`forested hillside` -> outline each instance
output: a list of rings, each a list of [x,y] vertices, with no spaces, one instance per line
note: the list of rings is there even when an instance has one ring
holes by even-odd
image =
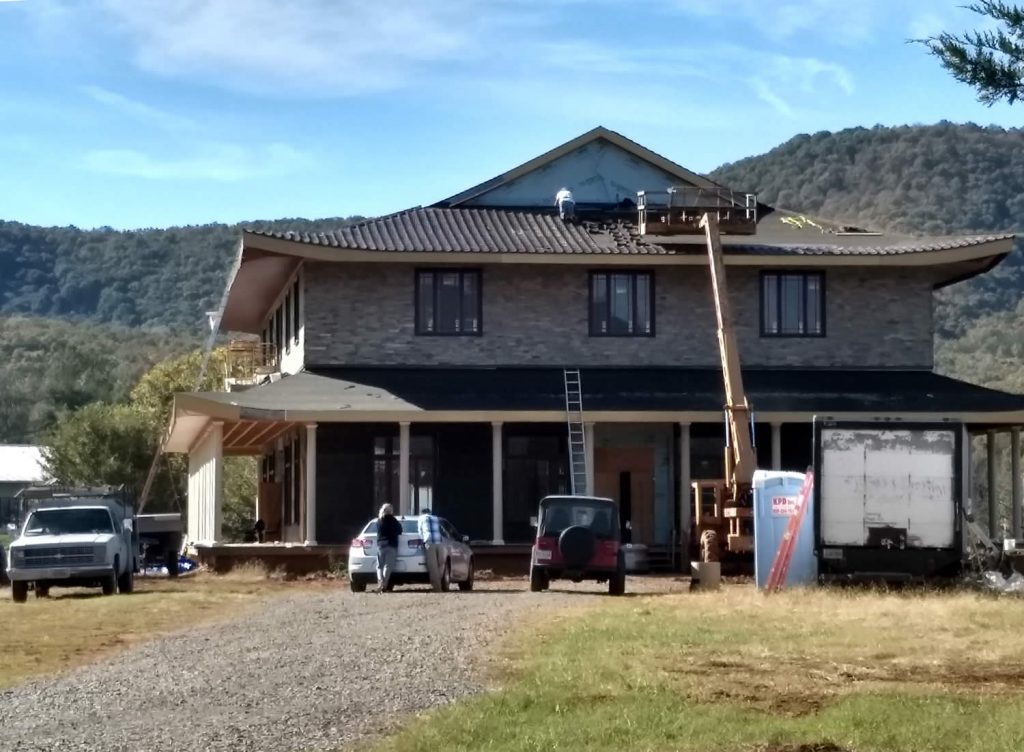
[[[767,153],[722,166],[712,173],[713,178],[731,187],[758,192],[762,202],[830,218],[848,220],[869,228],[930,235],[1019,230],[1024,228],[1024,130],[943,123],[931,126],[855,128],[833,133],[801,134]],[[939,293],[939,336],[946,339],[962,336],[984,315],[1014,310],[1024,288],[1024,261],[1020,243],[1014,253],[993,272]]]
[[[179,354],[199,344],[198,337],[181,337],[166,330],[130,329],[125,327],[20,317],[0,318],[0,442],[28,442],[38,439],[60,414],[97,400],[111,402],[123,399],[142,373],[152,365],[172,355]]]
[[[229,225],[219,224],[119,232],[111,229],[43,228],[0,220],[0,315],[19,314],[80,319],[137,327],[166,327],[190,336],[201,336],[205,325],[204,312],[213,308],[222,293],[229,267],[243,228],[278,231],[319,229],[336,226],[346,220],[338,219],[315,220],[290,219]]]

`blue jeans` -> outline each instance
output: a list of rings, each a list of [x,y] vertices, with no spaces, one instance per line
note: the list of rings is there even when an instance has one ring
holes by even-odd
[[[378,543],[377,562],[377,570],[378,590],[386,590],[397,560],[397,549],[385,544]]]

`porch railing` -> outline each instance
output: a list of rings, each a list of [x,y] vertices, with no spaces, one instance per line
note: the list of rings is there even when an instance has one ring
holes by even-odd
[[[249,386],[259,383],[263,378],[280,370],[276,345],[272,343],[249,340],[239,340],[228,343],[225,361],[225,384],[228,389],[239,386]]]
[[[705,212],[717,216],[720,231],[729,234],[755,234],[757,222],[757,194],[735,192],[728,189],[708,189],[685,186],[661,191],[639,191],[637,204],[641,234],[669,235],[680,234],[702,234],[703,230],[698,225]]]

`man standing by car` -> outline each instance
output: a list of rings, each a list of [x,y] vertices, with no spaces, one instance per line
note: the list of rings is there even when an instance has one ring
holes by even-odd
[[[418,524],[418,533],[423,542],[427,568],[432,588],[436,591],[441,591],[442,577],[444,562],[444,550],[440,528],[439,519],[431,513],[430,508],[422,511]]]

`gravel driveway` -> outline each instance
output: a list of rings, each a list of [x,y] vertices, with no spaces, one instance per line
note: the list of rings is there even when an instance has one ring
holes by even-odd
[[[596,603],[596,587],[573,586],[578,592],[525,593],[525,583],[479,583],[477,592],[440,594],[402,589],[391,594],[353,594],[343,589],[307,590],[268,600],[262,607],[231,621],[141,644],[115,656],[52,679],[33,681],[0,693],[0,750],[37,750],[301,750],[338,749],[365,735],[384,731],[408,713],[439,705],[483,689],[471,665],[516,619],[539,605]]]

